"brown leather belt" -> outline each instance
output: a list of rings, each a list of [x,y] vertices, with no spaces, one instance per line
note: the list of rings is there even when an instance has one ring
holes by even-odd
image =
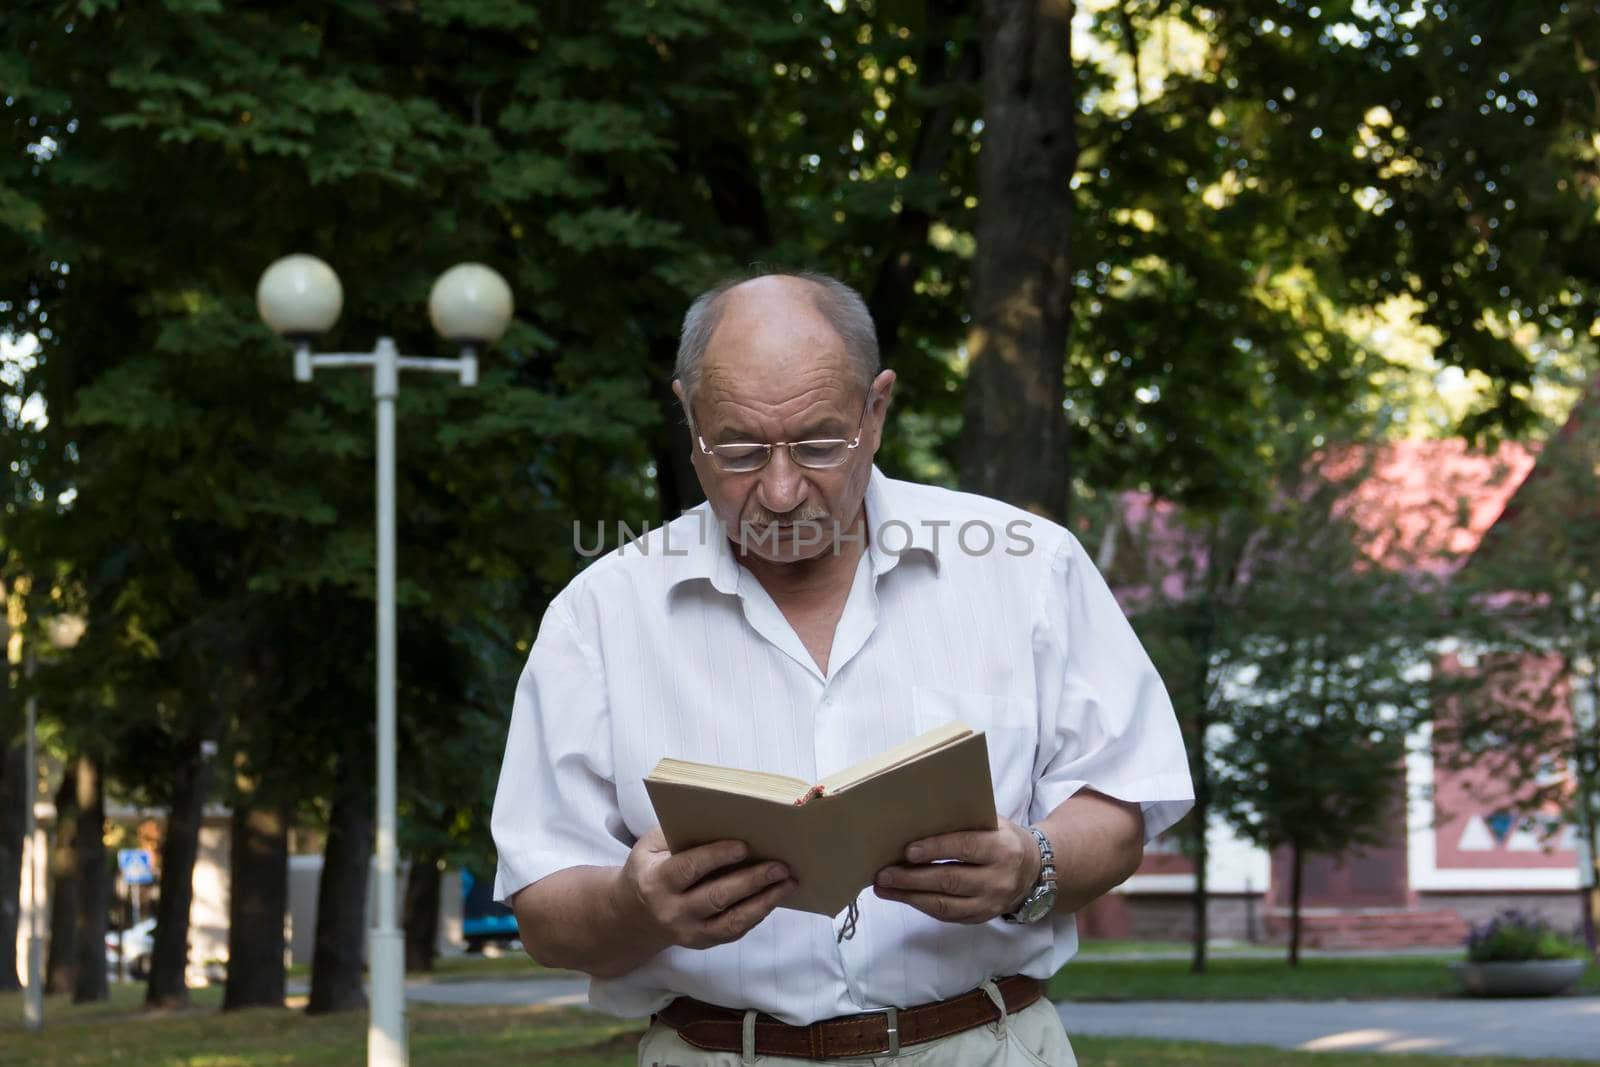
[[[980,988],[953,998],[897,1011],[894,1016],[895,1033],[890,1031],[890,1012],[874,1012],[819,1021],[808,1026],[791,1026],[763,1013],[755,1017],[755,1054],[815,1059],[868,1055],[936,1040],[1001,1018],[991,998]],[[705,1051],[743,1051],[743,1012],[680,996],[652,1017],[675,1030],[685,1042]],[[1044,983],[1038,979],[1017,975],[995,980],[1009,1015],[1028,1006],[1044,996]]]

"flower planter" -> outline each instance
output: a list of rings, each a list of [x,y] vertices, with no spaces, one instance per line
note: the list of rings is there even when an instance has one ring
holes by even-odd
[[[1479,996],[1510,997],[1547,996],[1562,993],[1574,985],[1584,973],[1588,961],[1581,959],[1569,959],[1454,963],[1452,967],[1468,993]]]

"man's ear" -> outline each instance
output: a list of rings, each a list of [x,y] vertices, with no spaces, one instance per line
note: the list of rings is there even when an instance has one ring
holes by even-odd
[[[675,378],[672,382],[672,390],[679,402],[687,425],[692,428],[693,424],[692,412],[681,380]]]
[[[882,442],[882,434],[885,423],[896,377],[894,370],[885,369],[876,376],[869,387],[869,395],[874,399],[869,411],[871,417],[868,421],[871,435],[872,453],[875,457]]]
[[[892,397],[893,388],[896,380],[896,373],[890,369],[885,369],[878,374],[871,384],[870,388],[880,403],[876,414],[881,418],[886,418],[887,411]]]

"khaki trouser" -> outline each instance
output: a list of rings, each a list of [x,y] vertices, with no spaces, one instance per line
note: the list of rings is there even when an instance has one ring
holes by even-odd
[[[706,1052],[683,1041],[674,1030],[659,1022],[653,1022],[639,1043],[638,1067],[736,1067],[749,1062],[768,1067],[796,1067],[819,1064],[829,1067],[865,1067],[879,1065],[890,1067],[1076,1067],[1076,1060],[1054,1004],[1043,998],[997,1023],[985,1024],[944,1038],[903,1048],[897,1058],[886,1054],[816,1060],[763,1055],[747,1061],[739,1052]]]

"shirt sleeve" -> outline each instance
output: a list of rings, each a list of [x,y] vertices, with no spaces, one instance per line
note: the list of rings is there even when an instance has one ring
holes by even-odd
[[[1147,843],[1176,822],[1193,806],[1193,788],[1181,734],[1167,690],[1114,596],[1078,541],[1069,534],[1053,559],[1034,636],[1041,716],[1039,764],[1029,818],[1038,821],[1085,786],[1122,801],[1141,805]]]
[[[519,890],[559,870],[582,865],[615,866],[623,863],[632,845],[618,803],[613,770],[608,702],[597,655],[584,638],[560,597],[548,609],[518,685],[491,820],[491,831],[499,857],[493,898],[507,903]]]

